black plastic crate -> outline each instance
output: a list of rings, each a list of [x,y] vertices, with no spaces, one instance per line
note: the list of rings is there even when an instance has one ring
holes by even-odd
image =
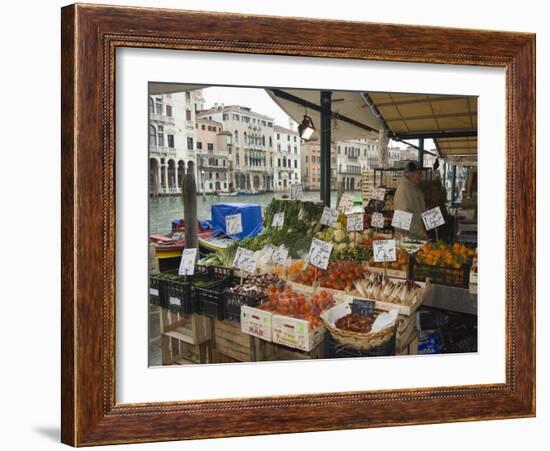
[[[424,282],[428,277],[432,283],[434,283],[462,288],[469,288],[469,277],[471,265],[469,264],[463,264],[459,269],[445,267],[433,266],[417,263],[414,256],[410,256],[409,261],[410,268],[409,273],[412,280]]]
[[[164,279],[162,283],[164,287],[163,291],[162,306],[171,310],[171,311],[189,314],[196,312],[196,308],[193,288],[198,283],[209,284],[210,277],[207,267],[200,265],[196,265],[195,270],[193,275],[186,276],[177,276],[173,273],[169,274],[173,277]]]
[[[225,278],[203,287],[194,287],[197,313],[204,315],[208,317],[220,320],[224,320],[224,306],[223,302],[225,289],[235,285],[239,282],[239,279],[235,277],[227,277]]]
[[[221,266],[211,265],[206,267],[210,276],[215,278],[218,279],[222,279],[228,277],[232,277],[233,275],[233,270],[234,269],[225,267]]]
[[[161,299],[162,295],[161,290],[161,283],[162,277],[158,274],[151,274],[149,278],[149,303],[152,305],[161,306]]]
[[[246,305],[252,307],[256,307],[259,303],[259,298],[255,295],[251,295],[236,293],[225,291],[223,298],[223,305],[224,319],[233,321],[240,322],[241,314],[241,306]]]
[[[396,336],[395,331],[390,339],[381,345],[366,351],[357,349],[347,346],[342,345],[335,340],[329,332],[325,334],[324,342],[325,358],[346,358],[369,357],[390,356],[395,355]]]

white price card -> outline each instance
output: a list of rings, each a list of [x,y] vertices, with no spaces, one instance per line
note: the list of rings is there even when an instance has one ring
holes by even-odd
[[[169,299],[169,304],[172,306],[177,306],[181,307],[181,299],[174,297],[170,296]]]
[[[182,252],[179,269],[178,271],[178,275],[193,275],[194,273],[197,252],[197,248],[185,248]]]
[[[373,199],[381,201],[384,201],[386,193],[386,189],[384,188],[374,188],[372,196],[372,200]]]
[[[279,212],[281,213],[275,213],[273,217],[272,223],[272,227],[276,228],[281,227],[284,225],[284,218],[285,220],[284,212]]]
[[[285,245],[280,245],[282,246],[277,247],[273,252],[271,260],[274,264],[281,265],[285,265],[287,261],[289,251],[287,251],[289,250],[283,246]]]
[[[293,184],[295,185],[291,185],[291,198],[294,199],[298,199],[302,197],[303,193],[302,185],[300,184]]]
[[[373,240],[373,257],[375,262],[392,262],[396,261],[396,240]]]
[[[337,223],[339,212],[337,209],[333,209],[328,207],[324,207],[322,215],[320,221],[321,224],[324,225],[331,227],[335,227]]]
[[[396,228],[397,228],[409,231],[413,217],[413,213],[408,212],[400,210],[395,210],[393,216],[391,225]]]
[[[445,221],[439,206],[426,211],[421,214],[426,230],[430,230],[445,224]]]
[[[265,257],[268,261],[270,261],[272,260],[272,256],[275,249],[272,245],[264,245],[264,246],[261,251],[264,253]]]
[[[310,248],[308,256],[308,262],[313,265],[319,268],[326,270],[328,266],[330,255],[332,251],[333,246],[331,244],[315,238],[313,238]]]
[[[238,248],[233,261],[233,266],[243,271],[250,273],[254,273],[256,269],[257,263],[257,254],[253,251],[244,248],[238,247]]]
[[[374,212],[371,217],[371,226],[377,228],[384,228],[384,218],[383,214],[378,212]]]
[[[338,208],[341,212],[351,211],[353,207],[354,203],[354,197],[350,194],[346,193],[342,195]]]
[[[240,233],[243,231],[241,213],[232,215],[228,215],[225,217],[226,229],[226,235],[235,235]]]
[[[355,231],[363,231],[364,229],[364,220],[363,213],[359,213],[355,214],[351,214],[347,216],[347,230],[348,232]]]

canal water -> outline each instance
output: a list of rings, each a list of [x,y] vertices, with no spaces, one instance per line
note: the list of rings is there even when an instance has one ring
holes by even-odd
[[[171,232],[171,220],[183,218],[183,204],[181,195],[176,196],[154,197],[149,198],[150,226],[150,233],[156,233],[165,234]],[[246,196],[239,196],[207,195],[203,201],[202,195],[197,198],[198,219],[211,219],[211,205],[218,203],[232,203],[234,202],[259,204],[263,208],[268,205],[273,197],[280,197],[283,195],[276,193],[263,194]],[[302,200],[316,201],[320,201],[320,192],[316,191],[303,192]],[[334,207],[336,202],[336,191],[331,194],[331,206]]]

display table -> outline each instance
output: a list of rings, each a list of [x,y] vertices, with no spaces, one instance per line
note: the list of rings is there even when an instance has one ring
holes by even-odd
[[[477,294],[470,293],[468,289],[454,287],[438,284],[432,284],[431,289],[427,292],[422,305],[426,307],[436,308],[456,312],[468,314],[477,316]]]

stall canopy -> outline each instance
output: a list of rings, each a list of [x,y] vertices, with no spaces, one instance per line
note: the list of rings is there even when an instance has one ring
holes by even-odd
[[[332,141],[355,139],[370,138],[377,139],[379,130],[382,126],[381,122],[368,107],[361,93],[352,91],[332,91],[331,108],[332,113],[331,128],[331,137]],[[311,117],[316,129],[314,136],[319,136],[321,120],[321,110],[320,91],[316,90],[292,89],[266,89],[267,93],[278,106],[297,123],[301,123],[305,115]]]
[[[208,87],[208,85],[195,85],[179,83],[152,82],[151,82],[149,85],[149,94],[152,95],[175,94],[173,93],[192,91],[198,89],[203,89]]]
[[[390,137],[395,139],[406,140],[423,138],[434,140],[439,155],[446,160],[475,159],[477,152],[477,96],[471,96],[382,93],[368,92],[364,94],[365,98],[372,103],[373,111],[379,114]]]

